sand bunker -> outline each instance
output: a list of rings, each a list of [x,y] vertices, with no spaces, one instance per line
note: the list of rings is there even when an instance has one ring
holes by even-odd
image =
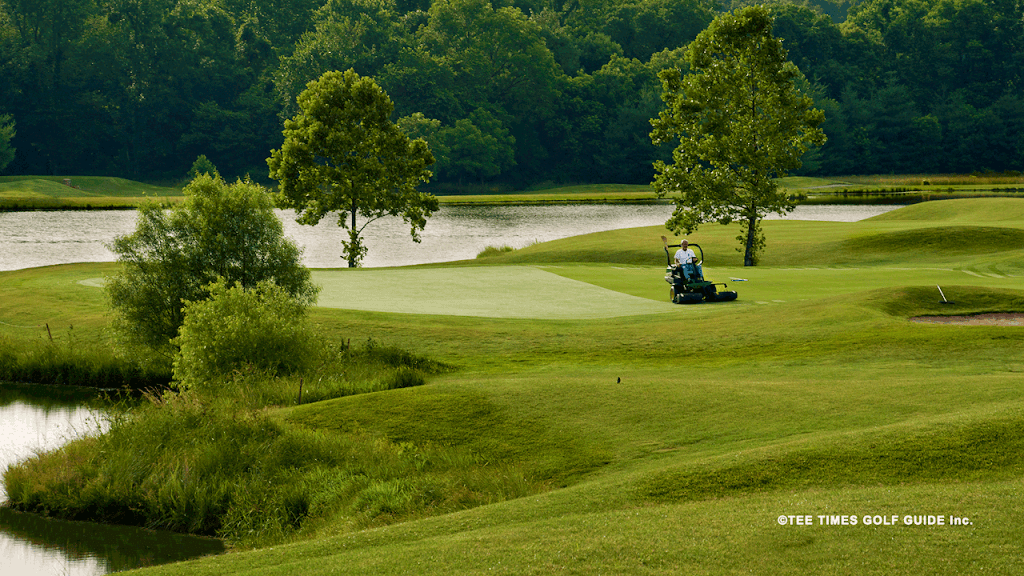
[[[313,271],[313,281],[323,287],[316,304],[321,307],[383,312],[504,318],[566,319],[596,319],[672,312],[680,308],[668,302],[660,302],[621,293],[564,277],[532,267],[491,267],[400,269],[365,269]]]
[[[994,313],[965,316],[932,316],[911,318],[913,322],[964,325],[1012,326],[1024,326],[1024,313]]]

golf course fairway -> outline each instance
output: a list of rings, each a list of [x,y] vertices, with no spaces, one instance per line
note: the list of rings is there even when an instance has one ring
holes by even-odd
[[[660,227],[619,230],[558,240],[472,261],[392,269],[316,270],[313,279],[324,288],[312,316],[329,338],[375,341],[443,362],[453,369],[429,376],[427,385],[265,409],[281,424],[314,436],[364,438],[410,451],[427,446],[469,451],[497,477],[514,469],[532,483],[526,496],[495,494],[491,502],[449,513],[384,514],[370,521],[341,513],[262,547],[136,571],[146,575],[480,575],[487,574],[764,575],[1024,574],[1024,327],[916,323],[914,317],[993,313],[1024,314],[1024,199],[943,200],[906,207],[856,223],[765,221],[767,248],[758,267],[742,268],[734,227],[707,225],[688,237],[704,249],[704,276],[740,293],[736,302],[682,306],[669,304]],[[100,339],[107,316],[95,279],[112,270],[108,263],[0,273],[5,295],[20,309],[0,308],[0,322],[21,326],[75,322],[75,331]],[[0,335],[22,336],[0,324]]]

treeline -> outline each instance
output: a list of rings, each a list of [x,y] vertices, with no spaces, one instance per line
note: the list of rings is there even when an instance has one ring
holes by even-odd
[[[282,120],[295,113],[295,98],[308,82],[326,71],[351,69],[376,79],[396,103],[396,119],[409,134],[426,137],[437,158],[435,181],[451,186],[485,183],[522,187],[545,181],[646,183],[653,178],[652,161],[670,156],[670,149],[651,146],[649,120],[661,110],[659,70],[682,65],[682,49],[726,7],[711,0],[257,0],[0,0],[0,116],[13,119],[15,157],[5,170],[11,174],[105,174],[152,180],[181,178],[200,154],[207,155],[227,178],[247,173],[265,180],[269,150],[281,145]],[[807,79],[806,87],[826,114],[827,145],[806,156],[804,174],[1005,171],[1024,166],[1024,23],[1024,5],[1014,0],[869,0],[851,7],[845,20],[833,4],[821,9],[791,4],[775,5],[776,32]]]

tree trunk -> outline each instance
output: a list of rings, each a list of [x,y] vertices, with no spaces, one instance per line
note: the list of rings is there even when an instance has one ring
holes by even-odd
[[[355,198],[353,198],[351,208],[351,226],[350,230],[354,232],[356,229],[356,222],[357,204]],[[356,268],[358,263],[356,259],[357,255],[350,250],[348,262],[348,268]]]
[[[757,221],[755,217],[749,217],[747,223],[747,229],[745,247],[744,266],[754,266],[754,245],[756,237],[757,225],[756,227]]]

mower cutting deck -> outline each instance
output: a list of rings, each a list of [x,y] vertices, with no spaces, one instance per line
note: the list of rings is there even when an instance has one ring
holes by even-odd
[[[705,302],[719,302],[736,300],[738,294],[734,291],[718,291],[717,286],[727,287],[726,283],[715,283],[704,279],[701,266],[703,262],[703,250],[698,244],[689,244],[689,247],[700,249],[700,261],[696,263],[673,265],[669,247],[678,247],[679,245],[668,245],[666,237],[662,237],[667,258],[667,265],[665,279],[670,285],[670,299],[673,303],[682,304],[693,304]]]

